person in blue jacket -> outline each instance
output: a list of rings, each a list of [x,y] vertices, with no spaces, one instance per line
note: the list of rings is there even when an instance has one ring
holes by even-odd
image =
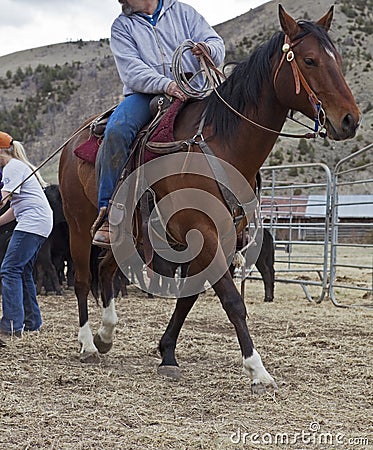
[[[186,40],[191,40],[196,43],[204,43],[217,67],[224,61],[225,51],[223,40],[198,12],[193,7],[175,0],[118,0],[122,5],[122,12],[113,22],[111,30],[111,48],[123,86],[124,99],[115,109],[108,121],[103,142],[98,154],[98,203],[99,215],[92,228],[93,244],[103,247],[110,247],[109,225],[107,218],[108,206],[116,185],[129,154],[129,149],[138,132],[151,118],[149,103],[156,94],[167,94],[184,102],[188,98],[174,81],[171,68],[174,51]],[[185,72],[197,73],[200,68],[198,58],[202,51],[195,45],[190,52],[184,52],[183,67]],[[201,79],[199,88],[203,88]]]

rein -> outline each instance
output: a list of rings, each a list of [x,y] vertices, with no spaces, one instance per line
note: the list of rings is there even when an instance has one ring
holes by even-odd
[[[1,205],[2,205],[10,198],[11,198],[15,191],[20,187],[45,165],[48,162],[55,156],[56,156],[59,151],[61,151],[64,146],[76,135],[79,130],[77,132],[72,135],[69,139],[54,152],[49,156],[39,165],[20,183],[11,191],[4,197],[1,200]]]
[[[242,119],[263,130],[277,135],[283,137],[313,139],[319,136],[325,137],[321,130],[325,126],[326,115],[321,106],[321,102],[317,97],[310,87],[307,81],[300,70],[298,65],[296,62],[294,52],[290,49],[297,45],[300,41],[300,40],[291,43],[290,38],[285,34],[285,42],[282,48],[283,54],[275,73],[273,82],[275,87],[276,79],[286,57],[286,61],[291,64],[292,71],[296,88],[296,94],[299,95],[301,84],[308,94],[308,98],[314,110],[315,114],[314,118],[315,122],[314,133],[297,134],[280,132],[264,126],[245,116],[235,109],[220,95],[215,85],[213,89],[218,98],[233,112]],[[320,120],[320,116],[321,112],[323,116],[323,121]],[[209,76],[209,71],[207,71],[207,76]]]
[[[321,102],[310,87],[296,62],[294,53],[292,50],[300,41],[300,39],[291,43],[289,36],[285,35],[285,40],[282,49],[283,54],[275,73],[273,82],[275,87],[276,80],[279,72],[285,60],[291,64],[292,71],[296,88],[296,94],[300,94],[300,85],[304,88],[308,95],[308,98],[315,112],[314,119],[315,124],[313,133],[297,134],[281,132],[264,126],[258,123],[242,114],[230,105],[220,94],[217,90],[217,81],[221,78],[227,79],[225,75],[217,69],[212,59],[206,46],[200,43],[195,44],[191,41],[184,42],[175,53],[173,61],[173,66],[180,60],[185,49],[191,49],[194,44],[198,46],[202,53],[199,58],[202,69],[212,89],[220,100],[235,114],[252,125],[263,130],[277,135],[283,137],[314,139],[319,136],[326,137],[326,134],[321,131],[324,127],[326,119],[326,115]],[[177,77],[178,71],[174,69],[175,80],[182,91],[187,95],[197,98],[201,96],[201,90],[195,90],[185,78]],[[216,73],[216,78],[214,79],[212,72]],[[177,67],[180,68],[182,64],[178,63]],[[202,91],[206,93],[207,89]]]
[[[59,153],[70,141],[72,139],[77,135],[83,130],[89,127],[96,121],[107,113],[113,110],[117,105],[115,105],[103,113],[99,117],[95,117],[87,123],[78,128],[65,142],[50,155],[32,171],[29,175],[10,192],[5,197],[1,199],[1,205],[10,198],[11,198],[15,191],[20,187],[45,165]]]

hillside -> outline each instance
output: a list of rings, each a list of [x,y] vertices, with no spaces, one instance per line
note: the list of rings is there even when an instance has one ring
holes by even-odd
[[[32,49],[0,57],[0,128],[10,130],[15,137],[24,141],[34,163],[40,163],[58,148],[85,119],[110,107],[121,100],[121,85],[110,50],[108,39],[97,42],[71,42]],[[347,0],[335,1],[335,17],[330,35],[344,58],[344,69],[346,78],[364,115],[364,119],[356,139],[340,143],[320,140],[305,145],[302,141],[283,138],[279,139],[267,162],[272,165],[297,162],[324,161],[332,168],[339,159],[373,141],[373,109],[371,95],[373,88],[372,63],[373,43],[373,0],[356,0],[352,6]],[[279,2],[271,1],[234,19],[216,26],[217,30],[225,40],[227,51],[226,61],[235,61],[244,58],[254,47],[270,37],[279,27],[277,10]],[[318,19],[330,5],[320,0],[282,0],[282,4],[293,17]],[[41,170],[50,182],[57,181],[58,155]],[[287,131],[300,131],[299,126],[285,124]]]

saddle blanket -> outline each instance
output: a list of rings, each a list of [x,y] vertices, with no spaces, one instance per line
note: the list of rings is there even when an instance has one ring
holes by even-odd
[[[98,150],[102,140],[102,138],[99,138],[92,134],[89,139],[79,146],[74,150],[74,154],[81,159],[93,165],[95,165],[96,158]]]

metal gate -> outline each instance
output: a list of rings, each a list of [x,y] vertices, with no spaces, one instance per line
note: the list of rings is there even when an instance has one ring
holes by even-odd
[[[362,304],[372,307],[373,277],[373,212],[373,163],[369,161],[368,153],[373,147],[373,143],[341,160],[332,171],[324,164],[320,163],[268,166],[261,169],[263,182],[261,211],[264,227],[268,228],[274,238],[275,246],[275,282],[296,284],[301,286],[308,300],[320,302],[328,295],[335,306],[351,306],[356,304],[356,299],[349,302],[347,290],[361,291]],[[247,273],[248,279],[261,279],[256,269],[250,269]],[[298,182],[304,175],[317,181],[304,183]],[[351,217],[347,218],[345,212],[352,210]]]
[[[329,238],[330,222],[330,216],[324,212],[329,211],[331,194],[331,174],[329,169],[325,164],[311,163],[303,164],[272,166],[262,168],[263,187],[262,192],[262,215],[264,226],[268,228],[274,238],[275,246],[275,264],[276,276],[275,281],[301,285],[308,300],[322,301],[328,291],[328,269],[330,246]],[[322,180],[312,183],[298,183],[299,173],[311,172],[322,173]],[[318,208],[324,204],[325,211],[318,212],[310,218],[308,209],[314,207]],[[322,201],[318,198],[326,199],[326,204]]]
[[[373,285],[373,165],[368,156],[373,148],[373,143],[338,162],[333,173],[333,186],[331,206],[331,227],[332,231],[331,238],[330,273],[329,297],[336,306],[356,306],[356,300],[349,301],[348,292],[355,291],[353,296],[359,295],[361,299],[358,304],[372,307]],[[342,212],[350,210],[351,220],[343,220],[346,215]],[[356,195],[349,195],[352,191]]]

